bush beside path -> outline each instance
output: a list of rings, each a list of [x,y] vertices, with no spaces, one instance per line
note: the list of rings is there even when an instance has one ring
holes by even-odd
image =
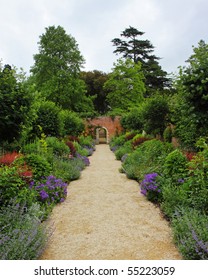
[[[56,260],[83,260],[88,259],[109,260],[113,259],[118,260],[129,260],[133,259],[148,260],[154,259],[165,260],[171,259],[180,260],[181,256],[178,251],[173,242],[172,233],[167,221],[162,216],[159,209],[145,198],[140,192],[138,182],[128,179],[125,174],[117,172],[121,165],[120,161],[115,160],[115,156],[110,150],[108,145],[97,145],[96,151],[90,159],[91,165],[83,171],[80,180],[71,182],[68,188],[68,196],[65,202],[55,207],[49,221],[55,226],[55,230],[44,253],[42,254],[41,259]]]

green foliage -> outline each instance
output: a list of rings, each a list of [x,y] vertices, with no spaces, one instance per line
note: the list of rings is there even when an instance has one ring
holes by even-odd
[[[44,101],[39,104],[39,106],[37,112],[37,117],[33,125],[33,131],[36,135],[40,137],[42,132],[43,133],[47,136],[58,136],[60,133],[60,120],[59,115],[60,109],[56,105],[56,104],[50,101]]]
[[[172,145],[168,143],[164,143],[159,140],[154,139],[145,142],[139,146],[136,150],[127,157],[122,166],[126,173],[129,178],[138,180],[139,181],[143,179],[145,174],[151,173],[155,172],[160,173],[161,169],[161,165],[164,159],[167,155],[173,149]]]
[[[116,38],[112,40],[113,44],[116,48],[114,53],[120,54],[125,58],[131,59],[135,63],[141,62],[143,71],[145,77],[146,95],[149,96],[159,90],[162,91],[169,86],[169,80],[167,77],[167,72],[163,71],[161,67],[158,62],[159,58],[153,55],[154,47],[149,40],[142,40],[137,37],[144,35],[144,32],[142,32],[133,27],[129,26],[129,28],[127,28],[120,34],[123,39]]]
[[[207,216],[202,214],[196,210],[188,208],[181,208],[172,221],[172,225],[174,234],[174,238],[177,245],[185,260],[207,260],[208,258],[208,221]]]
[[[70,160],[67,160],[55,159],[53,165],[53,173],[56,177],[60,178],[64,181],[69,182],[73,180],[79,179],[80,175],[80,171],[84,168],[84,166],[83,162],[79,159],[74,158]]]
[[[172,178],[160,178],[160,184],[162,191],[162,198],[161,209],[168,219],[172,219],[174,216],[176,212],[178,207],[187,207],[189,206],[188,199],[188,194],[189,188],[187,185],[180,183],[179,182],[174,184],[172,181]]]
[[[20,176],[16,167],[12,167],[4,166],[2,167],[0,167],[0,205],[8,203],[11,199],[17,197],[19,192],[22,188],[26,187],[26,182]]]
[[[78,142],[82,147],[87,147],[85,146],[89,147],[94,148],[94,142],[91,136],[85,136],[81,135],[80,137],[79,135]]]
[[[176,93],[175,101],[172,105],[172,121],[176,126],[175,132],[177,136],[180,140],[182,145],[187,148],[193,148],[197,140],[201,136],[206,136],[207,134],[208,119],[207,115],[208,101],[208,94],[207,90],[208,82],[208,68],[207,64],[208,60],[208,45],[204,41],[200,41],[197,48],[193,48],[194,53],[191,56],[187,61],[188,63],[187,67],[181,68],[175,85],[177,94]]]
[[[113,147],[117,147],[117,148],[123,145],[124,145],[125,141],[126,143],[125,135],[123,134],[121,135],[116,137],[112,137],[110,143],[111,150]]]
[[[80,69],[84,62],[84,60],[78,48],[75,38],[65,32],[64,28],[60,26],[50,26],[46,29],[45,33],[40,36],[39,49],[39,53],[34,55],[35,63],[31,70],[36,88],[46,99],[54,102],[64,109],[69,109],[74,111],[85,112],[93,109],[93,105],[92,100],[85,95],[86,91],[84,81],[79,78]]]
[[[186,182],[190,189],[189,194],[189,202],[191,206],[192,207],[207,214],[208,214],[208,148],[207,148],[200,152],[194,157],[193,158],[188,165],[190,171],[189,172],[189,176]]]
[[[81,79],[83,79],[86,85],[87,89],[86,95],[92,97],[94,107],[97,113],[101,114],[105,114],[108,110],[108,104],[106,99],[107,95],[107,93],[105,89],[104,88],[104,84],[107,80],[109,75],[105,73],[100,71],[94,70],[95,71],[81,72]]]
[[[76,152],[82,156],[88,156],[89,154],[88,155],[88,150],[82,147],[78,142],[74,142],[74,146],[76,150]]]
[[[15,203],[2,207],[1,206],[0,217],[0,260],[31,260],[38,259],[44,250],[49,237],[50,233],[45,224],[41,223],[39,217],[42,213],[38,204],[33,204],[31,207],[27,208],[23,205],[19,205]]]
[[[46,140],[47,145],[48,149],[52,150],[53,155],[60,157],[63,156],[68,156],[70,152],[69,148],[64,142],[59,140],[58,138],[54,137],[47,137]]]
[[[165,129],[167,125],[167,116],[169,112],[169,109],[167,101],[164,97],[160,96],[156,96],[151,98],[147,99],[143,106],[142,115],[142,119],[144,123],[143,125],[143,129],[144,129],[146,133],[156,135],[158,134],[162,136]]]
[[[109,76],[109,78],[104,85],[104,89],[108,90],[107,99],[112,110],[119,109],[125,111],[137,106],[143,101],[143,95],[145,91],[145,87],[143,81],[143,75],[141,71],[141,64],[132,62],[130,59],[122,60],[121,58],[114,66],[113,72]]]
[[[77,136],[81,134],[83,132],[84,128],[84,124],[82,119],[78,117],[79,116],[75,113],[68,110],[61,110],[59,114],[59,117],[61,121],[61,136],[71,135],[73,136]]]
[[[18,140],[21,134],[22,128],[27,122],[29,117],[30,109],[32,98],[20,82],[17,80],[15,71],[9,65],[5,65],[3,71],[0,67],[0,143],[7,141],[10,143],[16,139]]]
[[[173,132],[170,126],[167,126],[164,131],[163,133],[163,137],[165,141],[171,143],[172,142]]]
[[[42,177],[46,177],[50,175],[52,170],[51,166],[47,160],[43,156],[36,154],[32,154],[32,153],[23,157],[23,159],[30,168],[32,168],[33,175],[33,179],[36,180],[41,180]]]
[[[177,182],[178,179],[182,179],[186,178],[188,174],[187,163],[187,159],[179,149],[176,149],[166,156],[164,163],[164,169],[163,171],[165,176],[166,176],[172,179],[172,181]]]
[[[121,160],[124,155],[127,154],[131,153],[133,150],[133,149],[132,145],[130,141],[127,142],[122,146],[118,148],[115,152],[115,155],[117,160]]]
[[[135,130],[142,131],[143,127],[143,117],[142,106],[137,107],[139,108],[135,108],[131,110],[131,111],[127,113],[122,115],[121,122],[122,127],[126,130]]]

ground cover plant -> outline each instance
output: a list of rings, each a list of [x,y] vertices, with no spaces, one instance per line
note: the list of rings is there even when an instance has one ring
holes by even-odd
[[[15,201],[11,201],[9,205],[1,207],[0,216],[0,260],[29,260],[38,259],[44,249],[51,234],[51,229],[47,228],[43,222],[42,224],[40,218],[42,214],[39,204],[33,203],[29,208],[24,205],[17,204]]]

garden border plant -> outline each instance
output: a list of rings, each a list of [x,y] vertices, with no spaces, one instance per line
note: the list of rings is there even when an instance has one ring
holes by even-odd
[[[197,153],[183,151],[179,148],[175,148],[170,144],[157,139],[152,139],[140,144],[140,145],[122,157],[122,167],[121,171],[126,173],[128,178],[137,180],[140,184],[140,190],[142,194],[146,196],[148,200],[159,206],[165,218],[169,221],[173,231],[175,242],[179,249],[182,255],[186,259],[208,259],[208,194],[208,167],[207,163],[208,159],[208,146],[205,139],[200,139],[197,143]],[[116,154],[120,149],[134,140],[128,140],[126,133],[112,139],[110,146],[111,150]]]

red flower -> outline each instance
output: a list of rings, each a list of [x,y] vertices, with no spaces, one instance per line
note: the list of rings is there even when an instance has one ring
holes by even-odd
[[[14,151],[14,152],[4,154],[1,158],[0,156],[0,165],[8,165],[8,166],[12,164],[15,160],[16,159],[22,156],[21,154]]]
[[[191,161],[192,160],[195,155],[196,157],[196,153],[194,152],[185,152],[185,155],[188,161]]]

